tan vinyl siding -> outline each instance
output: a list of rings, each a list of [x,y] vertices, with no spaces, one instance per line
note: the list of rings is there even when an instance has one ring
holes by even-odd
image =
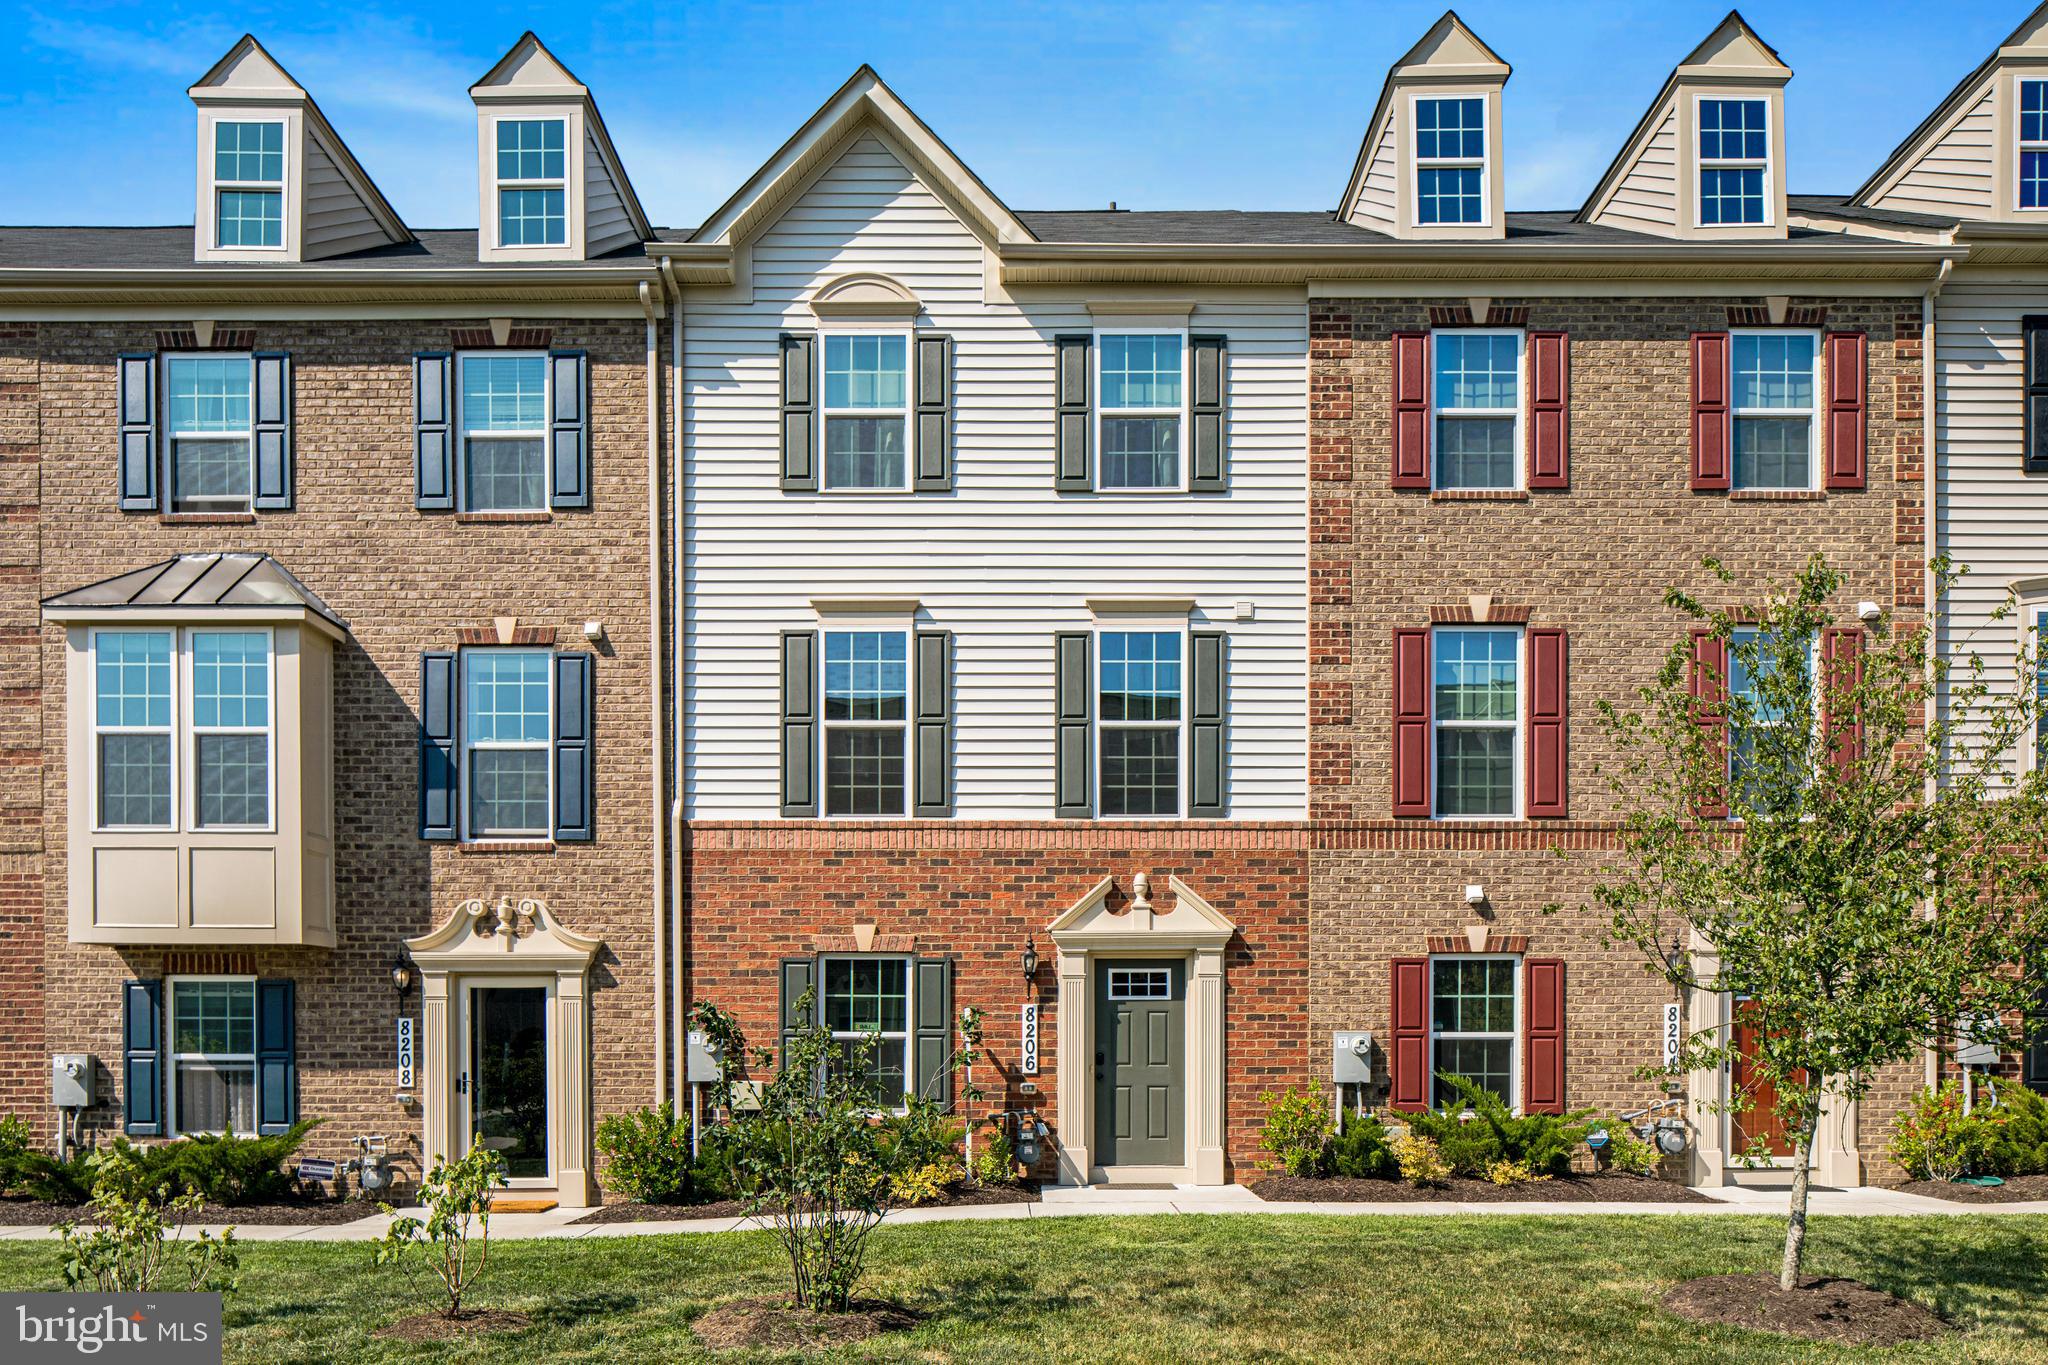
[[[594,257],[605,254],[638,240],[617,187],[600,153],[594,136],[586,137],[585,154],[585,230],[587,255]]]
[[[388,244],[389,237],[316,137],[308,133],[304,173],[305,208],[303,257],[309,260],[330,257]]]
[[[1994,145],[1994,88],[1987,88],[1975,105],[1951,130],[1931,146],[1888,192],[1874,201],[1875,207],[1968,218],[1989,218],[1995,214],[1995,170],[1998,151]]]
[[[1351,221],[1358,226],[1389,233],[1395,231],[1398,199],[1398,151],[1393,133],[1394,120],[1390,117],[1376,144],[1351,216]]]
[[[1677,142],[1677,114],[1675,108],[1667,108],[1653,135],[1645,142],[1641,154],[1620,180],[1610,198],[1593,219],[1600,224],[1620,228],[1669,234],[1678,224],[1679,160]]]

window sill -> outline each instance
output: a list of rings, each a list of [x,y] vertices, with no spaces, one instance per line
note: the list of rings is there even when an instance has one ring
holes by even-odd
[[[1521,489],[1436,489],[1431,491],[1430,497],[1432,502],[1527,502],[1530,498],[1529,491]]]
[[[1776,489],[1737,489],[1728,494],[1729,501],[1783,502],[1823,501],[1828,495],[1822,490]]]
[[[506,511],[460,512],[456,514],[456,521],[460,524],[534,524],[551,522],[552,514],[549,510],[534,511]]]
[[[515,840],[480,840],[459,842],[456,846],[459,853],[466,854],[542,853],[551,854],[556,851],[556,843],[551,839]]]
[[[252,512],[224,512],[212,513],[190,512],[159,513],[159,523],[166,525],[178,525],[209,526],[254,524],[259,518]]]

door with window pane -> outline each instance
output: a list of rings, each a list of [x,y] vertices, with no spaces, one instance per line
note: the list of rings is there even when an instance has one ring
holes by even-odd
[[[541,985],[471,986],[468,991],[469,1051],[466,1077],[470,1135],[503,1158],[509,1179],[543,1181],[551,1177],[548,1010],[549,990]]]

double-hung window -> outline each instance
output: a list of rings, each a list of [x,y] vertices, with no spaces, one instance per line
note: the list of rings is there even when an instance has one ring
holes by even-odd
[[[820,1018],[850,1064],[858,1060],[876,1105],[894,1109],[904,1105],[912,1075],[909,1067],[910,963],[905,958],[825,957],[821,964]]]
[[[2048,209],[2048,80],[2022,79],[2018,81],[2018,108],[2017,207],[2023,210]]]
[[[1519,1009],[1517,960],[1513,957],[1439,956],[1431,958],[1431,1075],[1435,1077],[1433,1107],[1441,1108],[1461,1104],[1457,1091],[1440,1078],[1439,1073],[1460,1077],[1495,1095],[1512,1108],[1519,1103],[1517,1058]]]
[[[1435,813],[1442,818],[1513,818],[1518,812],[1521,716],[1521,631],[1508,627],[1440,627],[1432,632],[1433,718],[1435,733]]]
[[[214,123],[214,178],[216,246],[223,248],[282,248],[283,240],[284,124],[276,121],[218,121]]]
[[[566,240],[566,187],[565,122],[560,119],[500,119],[496,125],[496,174],[498,194],[498,246],[503,247],[562,245]]]
[[[1443,489],[1514,489],[1519,483],[1523,334],[1517,331],[1485,331],[1441,330],[1432,333],[1436,487]]]
[[[170,508],[179,512],[245,512],[250,510],[252,485],[252,361],[248,355],[189,355],[171,355],[165,359],[166,429],[169,444]]]
[[[266,630],[190,630],[191,724],[196,781],[194,823],[196,827],[263,828],[271,821],[271,636]]]
[[[510,648],[463,650],[463,710],[460,733],[464,754],[464,783],[470,795],[466,807],[466,838],[546,838],[551,830],[551,707],[550,654],[547,650]]]
[[[1769,155],[1768,101],[1760,99],[1702,98],[1697,102],[1699,187],[1698,220],[1701,226],[1760,225],[1769,222],[1767,201]]]
[[[1156,630],[1104,630],[1099,633],[1100,663],[1099,721],[1100,771],[1099,814],[1104,817],[1180,816],[1182,809],[1180,770],[1183,744],[1183,632]]]
[[[908,338],[906,334],[827,333],[824,337],[824,487],[828,490],[900,490],[906,487],[908,467]]]
[[[99,629],[93,633],[94,779],[98,829],[263,829],[272,824],[274,707],[272,634],[268,629],[190,629],[181,630]],[[192,774],[180,822],[180,769]],[[181,657],[184,686],[178,684]]]
[[[1487,221],[1485,187],[1485,98],[1480,96],[1417,98],[1414,103],[1415,133],[1415,220],[1418,225],[1481,225]]]
[[[1177,489],[1181,487],[1185,428],[1185,335],[1177,334],[1102,333],[1098,335],[1099,423],[1099,489],[1106,491]]]
[[[170,1091],[173,1101],[173,1131],[179,1134],[255,1134],[256,984],[253,979],[175,978],[170,979]]]
[[[1732,416],[1734,448],[1733,486],[1737,489],[1768,490],[1812,490],[1817,436],[1818,336],[1809,332],[1762,331],[1734,333],[1731,339],[1733,382]]]
[[[174,634],[168,630],[97,630],[93,637],[94,673],[94,754],[98,826],[105,829],[174,828],[172,766],[174,735],[173,688]]]
[[[2035,604],[2029,608],[2025,621],[2026,638],[2031,649],[2032,683],[2037,711],[2034,727],[2033,761],[2036,767],[2048,766],[2048,605]]]
[[[826,815],[901,816],[905,814],[908,674],[906,632],[897,630],[828,630],[824,632],[824,733],[825,811]]]
[[[546,355],[530,353],[469,353],[459,356],[460,374],[458,419],[461,431],[463,511],[538,511],[547,508],[546,470],[548,367]]]
[[[1797,737],[1787,730],[1794,722],[1786,689],[1773,684],[1782,658],[1774,637],[1755,628],[1732,631],[1728,652],[1728,692],[1732,703],[1727,756],[1731,789],[1742,794],[1745,806],[1753,808],[1787,777],[1803,780],[1810,756],[1811,736],[1805,748],[1793,748]],[[1812,696],[1816,685],[1815,641],[1809,641],[1806,648],[1795,653],[1800,670],[1795,687]],[[1809,721],[1817,726],[1817,713]]]

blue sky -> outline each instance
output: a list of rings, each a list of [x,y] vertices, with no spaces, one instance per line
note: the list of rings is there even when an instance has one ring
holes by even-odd
[[[1,5],[0,126],[13,186],[0,222],[189,223],[194,142],[186,88],[245,30],[252,31],[313,94],[401,214],[415,227],[474,226],[474,119],[465,91],[528,25],[593,89],[645,206],[658,224],[694,226],[865,60],[1014,208],[1330,208],[1340,194],[1386,69],[1442,13],[1442,0],[1288,4],[1257,0],[981,5],[918,2],[869,7],[790,0],[758,5],[610,0],[551,8],[460,4],[445,11],[389,4],[189,6],[173,0],[128,4]],[[1507,88],[1505,143],[1510,208],[1576,208],[1675,62],[1717,24],[1728,1],[1466,0],[1459,12],[1516,70]],[[1941,8],[1918,0],[1756,0],[1743,12],[1795,71],[1787,119],[1792,189],[1809,193],[1851,190],[1946,91],[2026,15],[2021,0],[1977,0]]]

